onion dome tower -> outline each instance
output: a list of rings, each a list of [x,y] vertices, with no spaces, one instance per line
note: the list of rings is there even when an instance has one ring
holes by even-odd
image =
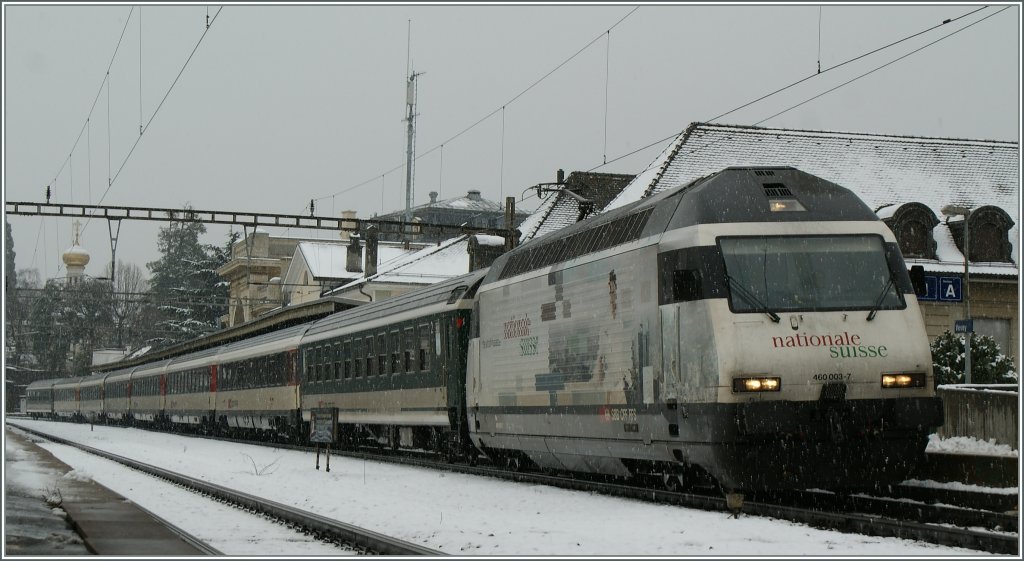
[[[74,284],[80,282],[84,273],[85,267],[90,262],[90,256],[88,252],[79,245],[80,241],[80,222],[76,220],[73,225],[74,229],[73,234],[73,245],[65,251],[62,258],[67,270],[68,284]]]

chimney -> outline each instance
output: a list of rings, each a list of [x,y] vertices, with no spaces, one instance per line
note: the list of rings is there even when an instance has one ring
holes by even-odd
[[[430,199],[430,203],[431,205],[436,204],[439,193],[436,191],[431,191],[429,194]]]
[[[377,273],[378,251],[378,236],[376,227],[369,227],[366,232],[366,242],[365,263],[364,267],[365,277],[371,277]]]
[[[503,245],[491,243],[481,243],[479,235],[473,235],[469,237],[468,245],[469,261],[469,273],[483,268],[490,267],[495,259],[503,254],[505,250]],[[485,239],[492,237],[488,236]]]
[[[481,192],[478,190],[469,190],[468,193],[467,198],[474,201],[478,201],[482,200],[481,196]]]
[[[362,270],[360,263],[362,256],[360,238],[358,234],[351,234],[347,248],[346,265],[346,271],[351,272],[361,272]]]
[[[557,171],[557,183],[560,184],[564,184],[564,170],[560,169],[558,170]]]
[[[354,231],[358,231],[358,223],[355,219],[357,212],[353,210],[343,210],[340,214],[342,220],[341,225],[341,229],[339,232],[340,239],[343,241],[348,241],[350,236]]]
[[[504,219],[504,227],[506,231],[504,250],[508,251],[515,248],[517,245],[519,233],[515,228],[515,197],[506,197],[506,201]]]

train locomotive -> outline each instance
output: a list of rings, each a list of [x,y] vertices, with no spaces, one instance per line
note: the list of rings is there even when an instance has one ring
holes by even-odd
[[[306,441],[312,411],[328,409],[337,415],[337,433],[343,446],[375,445],[397,449],[430,450],[471,461],[481,456],[517,469],[527,466],[634,479],[675,488],[708,480],[727,491],[797,488],[861,489],[903,481],[923,458],[928,436],[942,421],[942,407],[935,393],[929,345],[911,279],[892,233],[863,202],[845,188],[791,167],[732,167],[533,240],[497,258],[491,267],[379,302],[373,302],[306,324],[150,365],[83,378],[33,383],[27,394],[30,415],[136,421],[215,432],[247,431]],[[154,387],[151,403],[133,412],[136,383]],[[95,394],[101,398],[84,407],[79,400]],[[113,394],[103,384],[127,386]]]

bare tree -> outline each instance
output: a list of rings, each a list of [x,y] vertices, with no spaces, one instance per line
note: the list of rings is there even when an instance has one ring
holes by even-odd
[[[148,289],[149,284],[142,271],[136,264],[119,261],[114,276],[112,290],[112,314],[115,324],[115,343],[118,348],[124,348],[128,344],[132,344],[145,339],[141,332],[145,330],[143,317],[146,303],[143,295]],[[134,335],[126,337],[126,331]]]

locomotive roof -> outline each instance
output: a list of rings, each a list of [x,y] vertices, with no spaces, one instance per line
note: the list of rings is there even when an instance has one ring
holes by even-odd
[[[676,229],[699,224],[810,221],[879,221],[877,215],[850,190],[795,168],[786,166],[762,167],[731,167],[669,190],[664,191],[530,241],[496,259],[486,282],[509,277],[531,270],[541,269],[583,255]],[[768,201],[778,197],[797,199],[807,210],[799,212],[771,212]]]
[[[407,310],[413,310],[437,303],[446,302],[454,289],[462,285],[470,287],[486,273],[486,268],[431,285],[377,302],[370,303],[348,310],[342,311],[315,322],[304,335],[309,336],[329,330],[344,326],[362,323],[381,317],[397,314]]]

